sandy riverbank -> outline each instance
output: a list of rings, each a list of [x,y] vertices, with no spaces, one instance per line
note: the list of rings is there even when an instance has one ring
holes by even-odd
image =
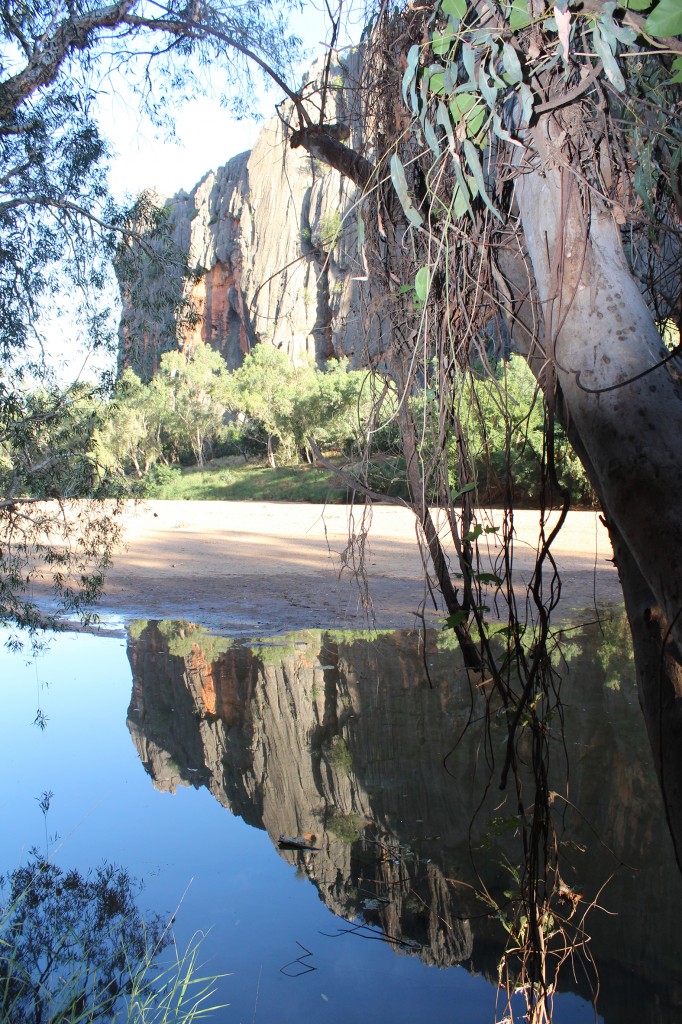
[[[426,591],[413,517],[407,510],[394,507],[375,507],[365,553],[369,605],[343,560],[350,532],[347,507],[278,503],[149,501],[137,506],[130,504],[125,513],[125,548],[116,553],[99,609],[104,618],[183,618],[226,633],[247,635],[280,632],[303,628],[364,628],[371,615],[377,628],[413,627],[423,606],[427,620],[435,621],[439,613]],[[593,512],[572,512],[552,549],[561,573],[563,614],[588,607],[594,602],[619,602],[620,590],[606,531]],[[514,572],[520,581],[526,579],[534,562],[540,514],[524,510],[515,514]],[[490,558],[500,550],[491,534]]]

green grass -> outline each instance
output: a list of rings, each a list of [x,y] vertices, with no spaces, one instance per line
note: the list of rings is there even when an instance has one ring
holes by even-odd
[[[149,488],[146,493],[146,497],[170,500],[210,500],[277,501],[323,503],[346,503],[347,491],[327,471],[308,465],[284,467],[273,469],[266,466],[248,465],[240,467],[198,469],[194,467],[173,475],[168,481]]]
[[[349,499],[350,493],[331,472],[316,466],[303,464],[272,468],[261,463],[226,466],[219,459],[202,468],[196,466],[185,468],[160,466],[153,470],[144,490],[144,497],[166,500],[205,500],[270,501],[345,504]],[[380,457],[371,468],[369,486],[382,493],[406,497],[405,487],[401,482],[401,459]]]

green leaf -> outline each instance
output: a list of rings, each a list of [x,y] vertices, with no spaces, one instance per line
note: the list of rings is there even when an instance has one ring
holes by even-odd
[[[637,32],[629,26],[625,26],[620,24],[614,20],[610,11],[607,9],[601,13],[599,20],[603,27],[602,31],[608,36],[610,44],[613,37],[625,45],[631,45],[637,39]]]
[[[445,619],[445,623],[442,629],[455,629],[463,622],[467,620],[467,612],[461,610],[452,614]]]
[[[670,79],[668,84],[673,84],[682,83],[682,55],[674,59],[672,63],[672,70],[675,72],[672,78]]]
[[[467,212],[473,221],[473,211],[470,204],[470,191],[463,173],[459,156],[455,153],[453,160],[457,182],[457,190],[455,194],[454,207],[456,216],[462,216],[463,212]],[[461,212],[457,213],[458,207]],[[464,210],[461,209],[464,205]]]
[[[462,190],[459,184],[457,184],[453,192],[452,211],[453,216],[458,219],[466,213],[471,211],[469,200],[467,195]]]
[[[650,8],[653,0],[622,0],[624,1],[618,4],[621,8],[636,11],[642,11]]]
[[[512,31],[517,32],[531,24],[532,20],[528,10],[528,0],[513,0],[510,10],[509,17],[509,24]]]
[[[471,137],[475,136],[481,128],[486,113],[484,108],[478,104],[478,97],[470,93],[462,93],[454,97],[450,104],[450,109],[454,124],[458,125],[466,119],[466,134]]]
[[[481,536],[483,532],[483,528],[480,524],[476,524],[471,531],[470,531],[464,536],[463,540],[468,543],[474,542]]]
[[[493,584],[497,586],[502,586],[502,579],[495,574],[484,572],[474,574],[474,579],[478,582],[484,584]]]
[[[421,215],[415,207],[409,195],[407,183],[404,168],[397,154],[394,153],[391,158],[390,165],[391,180],[395,189],[406,217],[412,226],[419,227],[423,224],[423,219]]]
[[[517,84],[523,80],[523,71],[517,54],[514,48],[508,43],[504,41],[502,57],[504,67],[512,84]]]
[[[431,41],[431,45],[434,53],[440,56],[446,55],[449,51],[455,40],[455,35],[451,32],[442,32],[434,31]]]
[[[454,92],[457,85],[458,71],[457,62],[451,59],[447,62],[444,74],[444,86],[446,93],[450,94]]]
[[[476,86],[475,66],[476,60],[476,54],[474,49],[469,43],[463,43],[462,48],[462,58],[466,72],[469,76],[469,80],[472,85]]]
[[[491,84],[482,64],[479,73],[479,88],[482,96],[491,110],[495,108],[497,104],[497,98],[498,88],[495,84]]]
[[[442,0],[441,5],[441,11],[445,14],[460,19],[464,18],[467,12],[468,7],[467,0]]]
[[[437,134],[433,126],[427,117],[423,119],[422,126],[425,140],[437,160],[440,156],[440,147]]]
[[[428,293],[430,285],[431,271],[430,267],[426,266],[419,269],[415,277],[414,286],[414,290],[417,298],[421,305],[425,303]]]
[[[476,487],[476,483],[472,481],[464,485],[451,496],[453,501],[464,494],[473,491]]]
[[[429,90],[435,95],[441,95],[445,92],[444,85],[444,76],[442,72],[432,74],[429,80]]]
[[[499,219],[502,219],[490,200],[486,192],[482,169],[477,150],[473,143],[467,138],[463,143],[463,150],[468,165],[475,180],[482,199],[493,215]]]
[[[450,111],[453,116],[453,120],[457,125],[464,118],[478,101],[478,96],[472,92],[461,92],[451,100]]]
[[[618,91],[623,92],[625,89],[625,82],[617,62],[610,44],[602,33],[599,25],[595,25],[592,35],[595,51],[602,60],[604,66],[604,70],[607,77]]]
[[[530,87],[525,83],[521,83],[520,88],[520,96],[522,104],[522,116],[521,123],[529,124],[533,109],[534,101],[534,96]]]
[[[437,110],[437,123],[441,125],[446,131],[449,146],[451,150],[454,150],[454,137],[450,115],[448,109],[442,101],[439,100]]]
[[[502,125],[501,120],[498,114],[494,112],[492,122],[493,133],[502,140],[517,145],[522,145],[516,140],[514,140],[507,130]]]
[[[402,81],[402,89],[403,101],[407,106],[408,98],[408,89],[412,100],[412,110],[417,113],[417,101],[415,85],[415,78],[420,55],[420,48],[416,43],[410,47],[407,57],[407,64]]]
[[[647,33],[656,37],[674,36],[682,33],[682,6],[678,0],[660,0],[646,19],[644,28]]]

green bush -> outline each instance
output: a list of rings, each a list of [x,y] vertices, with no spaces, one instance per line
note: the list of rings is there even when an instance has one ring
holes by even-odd
[[[509,487],[517,505],[537,505],[541,500],[543,483],[542,476],[545,417],[542,395],[525,360],[513,354],[508,360],[501,360],[496,364],[494,376],[484,373],[463,382],[462,424],[474,470],[479,501],[483,504],[504,504]],[[560,426],[554,425],[554,450],[555,464],[560,485],[570,489],[572,504],[593,504],[593,493],[579,461]],[[457,446],[453,443],[451,457],[453,467],[452,486],[456,488]]]
[[[161,498],[166,497],[177,488],[182,478],[182,472],[179,467],[160,463],[153,466],[144,479],[141,489],[143,496],[149,498]]]

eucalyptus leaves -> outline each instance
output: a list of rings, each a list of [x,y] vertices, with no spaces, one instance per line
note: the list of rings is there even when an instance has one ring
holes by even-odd
[[[433,156],[433,169],[448,154],[457,180],[447,209],[434,192],[430,195],[435,216],[444,215],[451,219],[474,215],[473,201],[479,198],[491,215],[500,217],[486,187],[482,157],[492,137],[520,147],[519,131],[531,124],[534,116],[548,108],[544,88],[551,72],[566,80],[566,99],[601,72],[618,94],[627,90],[622,57],[624,48],[682,33],[682,4],[677,0],[628,0],[620,5],[612,0],[589,12],[572,0],[558,0],[538,14],[531,1],[473,3],[468,0],[441,0],[430,22],[428,42],[410,46],[402,81],[402,99],[413,115],[412,127]],[[394,152],[390,164],[391,179],[409,224],[414,228],[424,227],[424,215],[412,196],[401,158]],[[664,84],[668,87],[682,81],[682,47],[672,47],[671,75]],[[649,187],[641,186],[642,198],[646,201]],[[639,12],[649,12],[645,20]]]

